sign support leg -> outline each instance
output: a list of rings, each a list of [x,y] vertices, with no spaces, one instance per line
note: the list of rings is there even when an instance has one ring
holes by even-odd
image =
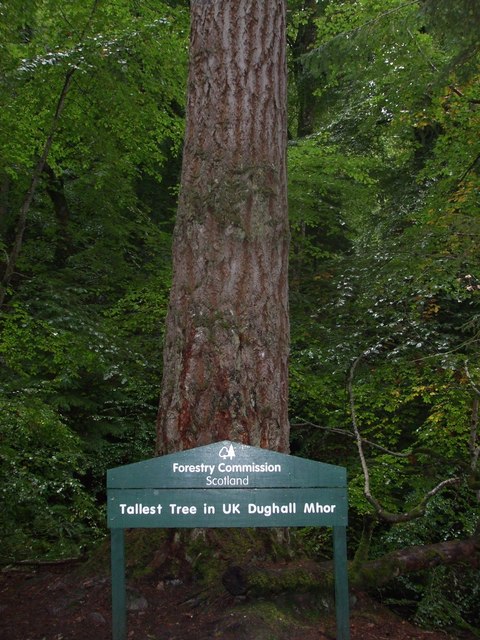
[[[126,640],[126,594],[125,571],[125,537],[123,528],[111,528],[111,558],[112,600],[112,636],[113,640]]]
[[[333,526],[334,550],[335,591],[337,633],[337,640],[350,640],[349,602],[348,581],[347,556],[346,533],[346,526]]]

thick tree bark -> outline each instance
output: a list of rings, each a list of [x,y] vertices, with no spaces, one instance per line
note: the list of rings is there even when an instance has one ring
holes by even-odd
[[[191,34],[186,133],[180,195],[173,247],[174,272],[164,350],[164,373],[158,420],[158,453],[194,447],[224,438],[287,452],[289,437],[287,409],[287,363],[289,342],[287,270],[289,240],[286,195],[286,126],[285,1],[281,0],[191,0]]]

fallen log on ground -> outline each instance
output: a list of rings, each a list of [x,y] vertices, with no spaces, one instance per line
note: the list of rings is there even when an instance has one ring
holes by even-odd
[[[350,587],[354,589],[365,590],[382,586],[398,576],[430,569],[440,565],[464,564],[475,567],[480,567],[480,537],[473,537],[465,540],[452,540],[429,545],[414,546],[395,551],[373,560],[367,560],[354,568],[350,565],[349,577]],[[333,585],[333,563],[319,563],[309,560],[302,560],[279,564],[257,565],[232,565],[223,573],[222,582],[227,591],[233,595],[273,595],[290,591],[330,591]]]

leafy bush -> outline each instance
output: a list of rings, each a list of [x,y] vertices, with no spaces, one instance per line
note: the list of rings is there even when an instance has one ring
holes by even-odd
[[[2,498],[2,514],[0,522],[0,562],[43,557],[60,557],[80,554],[83,546],[97,537],[99,533],[99,509],[83,487],[80,478],[86,465],[81,450],[80,440],[62,422],[56,413],[38,399],[20,393],[14,400],[0,400],[0,491]]]
[[[429,628],[463,628],[471,626],[478,627],[480,623],[480,571],[473,566],[438,566],[430,570],[400,577],[391,582],[380,594],[385,603],[400,609],[402,614],[409,614],[417,624]],[[467,538],[474,534],[479,514],[479,507],[475,503],[475,495],[466,487],[462,487],[457,490],[450,490],[437,495],[428,504],[425,517],[391,527],[378,536],[372,548],[372,554],[380,555],[396,549],[446,540]]]
[[[469,567],[453,567],[439,566],[429,573],[427,580],[421,591],[421,597],[414,618],[416,623],[426,627],[446,628],[450,627],[465,628],[472,630],[480,630],[480,570]]]

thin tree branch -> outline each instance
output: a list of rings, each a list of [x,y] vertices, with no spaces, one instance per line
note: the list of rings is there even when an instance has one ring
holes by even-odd
[[[80,36],[79,40],[82,41],[85,36],[90,26],[99,4],[99,0],[93,0],[92,7],[89,16],[81,33]]]
[[[480,331],[473,336],[467,340],[464,341],[455,347],[447,351],[435,353],[430,355],[415,358],[415,362],[421,362],[431,360],[436,358],[440,358],[457,353],[466,347],[466,346],[470,346],[480,341]]]
[[[448,486],[458,485],[461,478],[455,477],[444,480],[435,486],[432,490],[425,494],[421,501],[409,511],[404,513],[398,514],[392,513],[384,509],[379,501],[373,494],[371,490],[369,470],[363,448],[363,441],[360,433],[356,414],[355,399],[353,387],[355,372],[359,364],[363,359],[371,350],[370,349],[365,351],[356,358],[352,364],[348,374],[347,385],[352,425],[355,435],[359,456],[364,477],[364,494],[368,502],[373,506],[378,517],[385,521],[392,523],[396,523],[410,521],[424,515],[428,503],[435,495]]]
[[[468,360],[467,360],[464,365],[465,372],[470,385],[477,395],[480,396],[480,388],[476,386],[474,382],[473,381],[469,368],[468,364]]]
[[[417,40],[412,32],[410,28],[407,28],[407,32],[411,39],[414,43],[418,51],[430,67],[431,69],[437,73],[440,72],[438,68],[433,62],[430,58],[428,58],[424,51],[420,46]],[[460,93],[460,95],[464,95],[462,94]]]
[[[17,261],[22,247],[27,218],[29,211],[54,140],[54,136],[57,130],[64,107],[67,95],[71,86],[76,67],[70,67],[66,73],[63,85],[58,98],[49,133],[45,141],[42,152],[34,167],[31,177],[29,186],[23,200],[19,213],[16,227],[14,243],[7,260],[6,265],[2,279],[0,283],[0,310],[3,306],[7,291],[12,277],[15,271]],[[94,0],[92,6],[88,19],[82,31],[81,38],[83,38],[90,25],[98,5],[99,0]]]
[[[356,413],[355,399],[353,389],[353,382],[356,369],[363,358],[365,354],[365,351],[355,359],[350,368],[348,376],[347,385],[351,418],[353,429],[355,436],[360,461],[364,477],[364,492],[365,496],[375,509],[379,515],[383,512],[383,509],[371,492],[369,471],[364,452],[362,438],[359,431]]]
[[[66,98],[75,72],[75,68],[70,68],[67,72],[65,78],[56,106],[49,133],[45,142],[42,153],[37,161],[32,174],[29,187],[26,193],[19,213],[13,246],[10,252],[0,286],[0,309],[2,308],[10,281],[15,270],[17,261],[21,250],[26,224],[27,216],[29,211],[41,176],[52,145],[53,141],[65,103]]]
[[[408,7],[420,3],[421,0],[412,0],[399,6],[383,12],[359,26],[349,30],[340,33],[334,36],[327,42],[305,54],[300,57],[308,57],[316,53],[318,53],[328,45],[340,38],[350,36],[355,34],[374,24],[376,24],[385,18],[395,13],[399,12]]]
[[[417,39],[409,28],[407,28],[407,32],[410,37],[414,43],[417,49],[420,54],[428,64],[435,73],[439,73],[440,71],[430,58],[428,58],[424,51],[420,46]],[[449,86],[456,95],[460,97],[464,97],[464,94],[454,85],[450,84]]]
[[[316,424],[300,417],[298,417],[302,422],[292,424],[291,427],[309,426],[321,430],[327,431],[330,433],[334,433],[355,439],[356,437],[355,433],[346,429],[343,429],[328,427]],[[411,452],[403,453],[392,451],[376,443],[362,437],[362,442],[367,445],[377,449],[387,454],[400,458],[408,458],[411,454]]]
[[[467,176],[475,167],[480,160],[480,155],[479,153],[476,157],[467,168],[462,175],[458,180],[458,184],[460,184],[464,181]]]

